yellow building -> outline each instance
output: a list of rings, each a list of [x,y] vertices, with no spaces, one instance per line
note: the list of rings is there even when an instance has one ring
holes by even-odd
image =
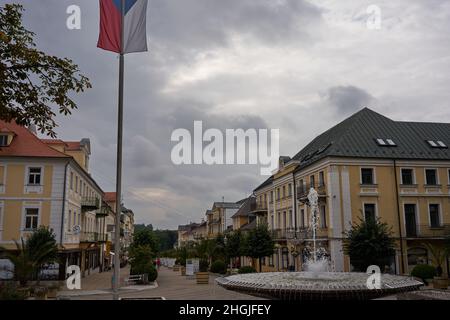
[[[385,117],[369,109],[365,108],[319,136],[293,157],[280,157],[278,171],[256,189],[257,207],[255,211],[259,223],[267,223],[278,243],[274,256],[266,258],[264,269],[268,271],[293,269],[302,270],[302,250],[311,243],[310,212],[307,202],[307,195],[311,186],[318,191],[320,208],[318,238],[330,257],[333,269],[337,271],[350,271],[352,267],[348,256],[343,253],[342,246],[343,233],[360,220],[379,218],[391,227],[396,244],[396,254],[391,260],[390,270],[403,274],[408,273],[417,263],[431,263],[432,257],[423,244],[426,242],[441,247],[444,238],[450,234],[450,153],[448,147],[450,143],[450,124],[438,123],[398,122]],[[449,265],[448,260],[444,268],[444,273],[448,273]]]
[[[233,221],[232,217],[237,211],[241,205],[244,200],[242,200],[235,203],[233,202],[214,202],[212,209],[206,212],[207,223],[208,237],[211,238],[215,238],[217,235],[222,234],[228,230],[233,228]]]
[[[88,139],[84,139],[79,142],[65,142],[61,140],[40,140],[35,133],[17,124],[0,121],[0,246],[15,250],[14,241],[26,237],[40,226],[49,226],[56,235],[63,264],[58,265],[60,279],[65,278],[65,270],[68,265],[76,264],[80,266],[84,275],[98,269],[102,263],[102,254],[101,245],[105,242],[103,229],[104,221],[100,211],[103,192],[89,173],[90,144]]]

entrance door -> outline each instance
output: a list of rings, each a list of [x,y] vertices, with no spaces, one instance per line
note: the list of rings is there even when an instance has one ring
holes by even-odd
[[[405,215],[406,235],[408,237],[416,237],[417,235],[416,220],[416,205],[414,204],[405,204],[404,208],[405,210]]]

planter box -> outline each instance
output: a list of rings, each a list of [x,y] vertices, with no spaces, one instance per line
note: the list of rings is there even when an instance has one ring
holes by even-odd
[[[439,277],[434,277],[433,282],[433,288],[438,289],[447,289],[449,285],[449,282],[447,278]]]
[[[181,276],[185,276],[186,274],[186,267],[184,267],[182,266],[180,270],[181,270]]]
[[[197,272],[196,274],[196,278],[197,284],[209,284],[209,272]]]

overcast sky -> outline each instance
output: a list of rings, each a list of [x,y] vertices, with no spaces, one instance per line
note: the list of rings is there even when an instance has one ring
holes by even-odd
[[[259,174],[259,167],[246,165],[212,166],[174,166],[170,159],[172,131],[177,128],[193,129],[193,120],[202,120],[206,128],[280,128],[280,154],[292,156],[314,137],[365,105],[395,120],[450,122],[450,1],[442,0],[310,1],[298,0],[149,0],[148,21],[148,36],[149,52],[126,55],[126,80],[124,136],[124,201],[126,206],[134,210],[137,223],[150,223],[159,228],[173,228],[190,221],[199,221],[215,200],[236,201],[248,195],[265,178]],[[70,118],[58,117],[58,137],[69,141],[89,137],[92,145],[91,174],[106,191],[113,191],[115,187],[116,127],[118,62],[116,54],[97,49],[99,6],[97,0],[34,0],[12,1],[0,0],[0,3],[21,2],[26,7],[25,25],[37,34],[36,41],[40,49],[48,53],[73,59],[91,80],[94,88],[76,98],[79,108]],[[66,29],[67,7],[72,4],[79,5],[82,13],[81,30]],[[381,29],[367,28],[367,7],[373,4],[381,8]]]

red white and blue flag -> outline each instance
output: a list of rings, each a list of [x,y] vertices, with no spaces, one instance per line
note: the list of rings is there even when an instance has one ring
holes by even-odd
[[[100,33],[97,47],[118,53],[123,53],[142,52],[147,51],[146,22],[146,16],[148,0],[125,0],[124,10],[122,10],[122,0],[100,0]],[[121,39],[122,26],[123,26],[124,38],[122,47]]]

